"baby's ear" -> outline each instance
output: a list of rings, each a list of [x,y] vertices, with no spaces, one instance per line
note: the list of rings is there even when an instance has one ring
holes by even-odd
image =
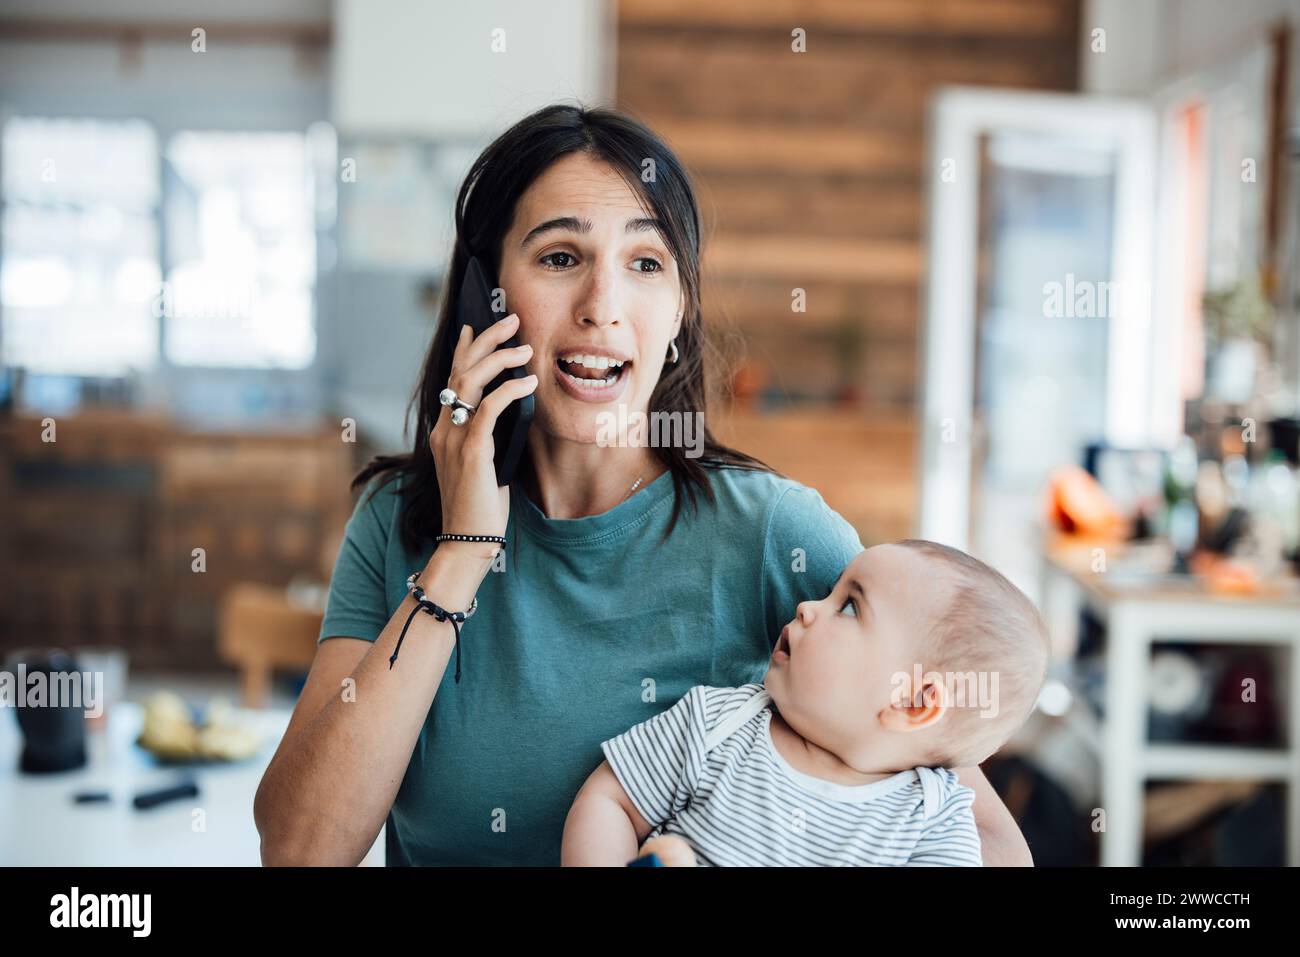
[[[942,719],[951,706],[952,696],[950,691],[937,676],[927,675],[919,691],[911,697],[896,689],[890,703],[878,713],[877,718],[883,728],[890,731],[903,732],[917,731],[933,726]]]

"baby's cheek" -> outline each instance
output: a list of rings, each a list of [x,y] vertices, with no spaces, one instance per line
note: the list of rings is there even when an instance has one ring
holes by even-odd
[[[866,691],[888,687],[893,677],[891,665],[868,651],[858,651],[845,665],[842,670],[844,683],[849,686],[854,699],[861,698]]]
[[[831,696],[838,694],[843,688],[851,682],[850,676],[856,672],[849,662],[845,660],[844,656],[822,655],[818,661],[815,671],[817,678],[819,692],[824,695]]]

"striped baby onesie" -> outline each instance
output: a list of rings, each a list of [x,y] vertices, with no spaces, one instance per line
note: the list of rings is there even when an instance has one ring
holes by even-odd
[[[675,833],[689,841],[701,866],[841,866],[918,865],[981,866],[980,844],[972,809],[975,791],[958,783],[955,772],[919,766],[869,784],[848,787],[796,771],[776,750],[770,733],[771,697],[761,683],[751,683],[738,687],[694,686],[672,707],[601,744],[604,755],[635,807],[653,827],[649,837]]]

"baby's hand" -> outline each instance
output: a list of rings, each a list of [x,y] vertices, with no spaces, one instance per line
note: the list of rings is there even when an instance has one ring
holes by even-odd
[[[658,859],[659,866],[672,867],[689,867],[698,866],[693,850],[687,841],[677,835],[661,835],[645,841],[635,861],[628,865],[653,866],[648,859],[652,855]]]

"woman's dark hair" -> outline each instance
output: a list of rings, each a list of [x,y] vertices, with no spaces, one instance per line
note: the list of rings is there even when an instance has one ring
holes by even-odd
[[[438,324],[410,404],[417,409],[413,450],[403,455],[377,455],[352,479],[351,488],[363,487],[373,476],[381,476],[375,490],[403,473],[411,476],[401,489],[403,504],[400,528],[403,545],[415,555],[441,531],[442,505],[429,438],[441,409],[437,396],[449,381],[451,351],[448,341],[469,256],[477,256],[499,276],[501,247],[521,196],[544,171],[567,154],[586,153],[607,163],[622,176],[663,224],[663,238],[675,259],[686,294],[686,308],[678,337],[680,361],[666,366],[649,402],[649,412],[703,412],[707,403],[705,350],[708,346],[702,325],[700,297],[700,227],[698,206],[685,170],[668,146],[641,122],[614,110],[554,104],[529,115],[501,134],[473,163],[459,191],[455,213],[456,241],[444,287]],[[705,424],[703,454],[690,459],[681,447],[657,446],[654,454],[672,472],[675,500],[668,531],[675,526],[685,499],[695,506],[697,492],[713,502],[713,493],[703,467],[730,467],[776,472],[764,462],[720,444]],[[641,175],[647,160],[653,161],[654,174],[647,183]],[[525,450],[520,471],[532,464]]]

